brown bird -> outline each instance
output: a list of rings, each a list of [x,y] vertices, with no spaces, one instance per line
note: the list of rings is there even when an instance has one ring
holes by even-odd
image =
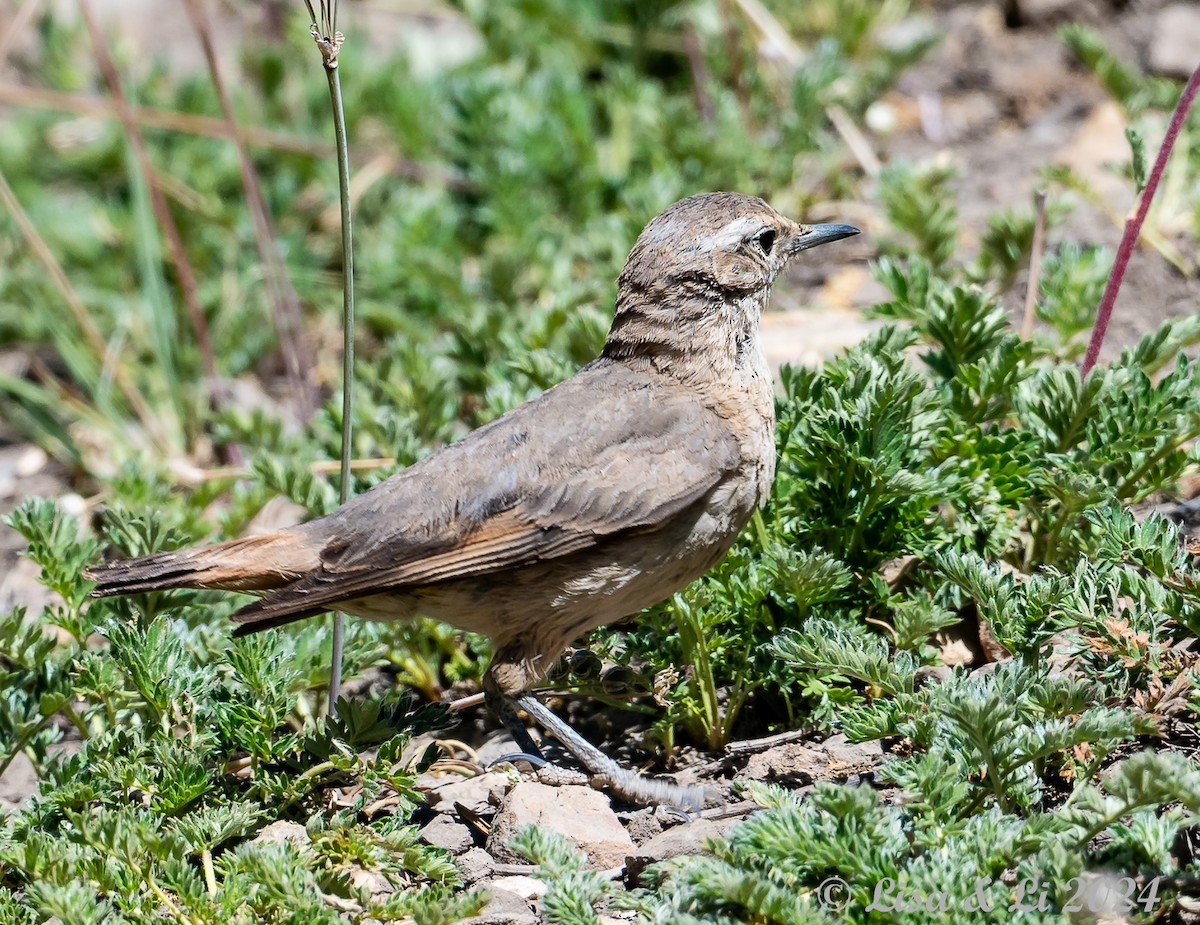
[[[487,704],[513,727],[523,748],[533,744],[516,719],[515,705],[531,715],[613,791],[633,801],[695,801],[695,795],[629,773],[589,744],[525,690],[543,677],[572,639],[661,601],[708,570],[723,557],[752,513],[767,498],[775,470],[773,380],[760,342],[759,322],[777,276],[792,257],[803,250],[859,233],[851,225],[800,225],[782,216],[759,198],[728,192],[686,197],[652,220],[641,233],[619,278],[615,317],[601,354],[574,376],[342,505],[331,514],[276,533],[104,564],[87,570],[98,597],[185,587],[251,592],[264,595],[233,614],[239,636],[336,609],[377,621],[427,615],[492,638],[496,652],[483,680]]]

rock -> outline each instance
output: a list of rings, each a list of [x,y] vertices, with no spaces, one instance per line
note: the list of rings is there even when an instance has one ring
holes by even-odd
[[[476,751],[475,761],[488,768],[492,763],[503,757],[519,753],[520,749],[508,731],[504,729],[500,729],[489,735]],[[540,741],[537,728],[531,728],[530,733],[536,742]]]
[[[940,27],[932,16],[915,10],[902,18],[883,24],[878,33],[879,44],[889,51],[900,52],[918,43],[940,38]]]
[[[666,830],[651,838],[626,857],[626,878],[633,883],[649,865],[669,859],[704,853],[706,840],[721,837],[741,821],[739,817],[721,820],[701,819]]]
[[[617,817],[635,844],[640,845],[649,840],[663,831],[663,824],[656,814],[655,807],[647,807],[642,809],[617,813]]]
[[[860,342],[881,326],[881,322],[863,319],[860,312],[839,308],[765,312],[762,320],[764,351],[773,370],[785,364],[801,364],[817,368],[827,359]],[[854,293],[843,291],[851,276],[853,287],[869,288],[869,280],[865,277],[853,273],[846,275],[839,274],[836,283],[837,301],[858,304],[857,288]]]
[[[537,781],[552,787],[561,787],[570,785],[588,787],[590,780],[590,775],[577,769],[564,767],[551,763],[536,769],[533,775]]]
[[[844,735],[838,734],[817,745],[805,743],[787,743],[752,756],[743,770],[735,776],[739,779],[772,781],[792,786],[807,786],[819,780],[842,780],[872,771],[884,760],[880,742],[849,743]]]
[[[1095,22],[1103,15],[1094,0],[1019,0],[1015,4],[1022,25],[1042,25],[1073,21]]]
[[[489,877],[493,874],[495,867],[495,861],[489,853],[482,848],[474,847],[455,859],[455,863],[459,870],[465,883],[470,885]]]
[[[1170,77],[1188,78],[1200,62],[1200,8],[1193,2],[1171,4],[1161,9],[1156,15],[1152,38],[1148,51],[1148,63],[1150,71]]]
[[[497,878],[491,881],[488,887],[499,891],[504,891],[519,897],[524,901],[537,899],[544,895],[547,889],[547,884],[542,880],[532,877],[521,875],[515,875]]]
[[[281,496],[276,496],[268,501],[250,521],[243,530],[244,535],[258,535],[294,526],[311,516],[307,508]]]
[[[868,107],[864,114],[864,122],[868,130],[878,135],[892,135],[899,126],[899,117],[895,106],[889,102],[882,100],[877,100]]]
[[[462,921],[462,925],[536,925],[540,920],[534,913],[531,905],[515,893],[498,889],[491,883],[481,883],[476,885],[488,892],[488,902],[478,914]]]
[[[1050,653],[1046,660],[1046,664],[1052,677],[1066,677],[1079,674],[1078,663],[1080,653],[1086,651],[1088,647],[1081,633],[1071,628],[1050,637]]]
[[[307,847],[311,840],[304,826],[290,821],[278,820],[264,827],[253,840],[254,843],[280,843],[288,842],[301,849]]]
[[[384,874],[357,866],[349,869],[346,874],[352,886],[357,890],[364,891],[375,900],[379,900],[394,893],[396,888]]]
[[[67,492],[55,500],[55,504],[58,510],[64,515],[69,517],[80,518],[87,512],[87,502],[83,497],[74,492]]]
[[[858,743],[850,743],[845,735],[839,734],[829,738],[821,745],[821,749],[827,756],[827,769],[837,777],[870,772],[882,762],[883,756],[882,748],[878,740]]]
[[[16,549],[25,550],[25,540],[0,522],[0,544],[7,538],[2,535],[6,533],[17,539],[10,557],[4,549],[0,547],[0,612],[7,612],[18,606],[25,606],[30,616],[36,616],[53,603],[61,601],[57,594],[40,583],[41,569],[34,561],[22,555],[18,558]]]
[[[1057,152],[1054,159],[1068,166],[1097,190],[1114,212],[1122,213],[1132,206],[1134,198],[1130,182],[1110,168],[1111,163],[1126,163],[1131,149],[1125,135],[1126,119],[1118,104],[1110,99],[1096,105],[1083,123],[1066,145]]]
[[[980,645],[986,659],[991,662],[999,662],[1011,659],[1012,655],[995,636],[990,622],[982,617],[979,620],[979,629],[978,629]]]
[[[18,452],[13,462],[13,474],[20,479],[26,479],[40,472],[48,463],[49,459],[45,451],[35,445],[24,445],[16,448]]]
[[[490,881],[477,885],[489,893],[489,901],[477,916],[462,920],[463,925],[536,925],[541,920],[534,913],[530,903],[517,894],[504,889],[497,889]]]
[[[445,850],[453,854],[461,854],[473,846],[474,840],[471,830],[465,825],[446,814],[440,814],[420,829],[420,838],[428,844]]]
[[[8,766],[0,775],[0,810],[8,811],[17,809],[28,804],[31,797],[38,792],[39,778],[33,765],[24,752],[18,751],[11,760]]]
[[[512,784],[512,779],[506,774],[498,771],[485,773],[468,778],[456,778],[446,783],[433,787],[427,791],[427,799],[430,806],[439,811],[449,811],[458,802],[476,812],[487,811],[501,802],[504,794]]]
[[[939,650],[942,665],[949,668],[977,665],[985,660],[979,643],[977,623],[967,627],[960,623],[940,630],[934,635],[934,640]]]
[[[914,686],[918,689],[927,685],[935,685],[944,683],[952,677],[953,673],[952,669],[945,665],[926,665],[918,668],[914,674]]]
[[[483,881],[475,885],[477,889],[486,890],[490,899],[478,916],[464,920],[464,925],[536,925],[540,920],[533,910],[530,900],[542,896],[547,886],[541,881],[526,877],[504,877],[489,881]]]
[[[488,850],[497,861],[523,861],[507,844],[520,828],[531,825],[562,835],[573,845],[586,853],[592,866],[601,869],[620,866],[634,847],[632,840],[618,820],[605,795],[596,790],[578,786],[555,788],[532,781],[520,781],[510,792],[493,821],[487,844]]]

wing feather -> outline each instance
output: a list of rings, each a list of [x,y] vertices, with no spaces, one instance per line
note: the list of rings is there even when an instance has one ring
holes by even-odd
[[[571,379],[384,482],[304,529],[325,532],[320,566],[306,576],[233,614],[241,634],[331,609],[337,602],[395,589],[420,586],[501,571],[578,552],[621,533],[652,530],[707,495],[740,464],[739,444],[726,421],[692,392],[618,366],[593,364]]]

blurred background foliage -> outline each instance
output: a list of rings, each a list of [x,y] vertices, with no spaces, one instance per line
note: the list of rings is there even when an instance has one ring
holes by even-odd
[[[606,329],[617,273],[640,226],[668,203],[698,190],[734,189],[768,195],[781,210],[797,215],[854,192],[856,174],[823,113],[834,104],[857,116],[931,40],[883,48],[880,31],[905,13],[906,3],[820,3],[803,15],[782,3],[775,23],[810,38],[799,60],[757,65],[756,25],[731,6],[625,2],[493,4],[466,0],[459,29],[480,43],[466,61],[417,74],[406,57],[357,56],[352,31],[342,67],[354,167],[361,356],[356,456],[410,459],[542,389],[594,354]],[[287,392],[271,290],[259,259],[235,148],[230,142],[189,132],[144,129],[156,170],[185,243],[226,398],[210,413],[200,355],[131,145],[120,122],[22,108],[9,115],[0,145],[0,167],[79,296],[101,339],[88,339],[10,217],[1,217],[0,341],[28,348],[28,367],[0,381],[4,414],[26,435],[89,476],[103,476],[155,443],[113,380],[119,369],[148,402],[163,433],[155,455],[207,463],[213,440],[327,456],[333,447],[339,257],[332,159],[252,143],[253,162],[291,278],[301,296],[323,406],[313,421],[293,413],[306,399]],[[312,142],[328,136],[328,103],[303,18],[291,15],[279,41],[245,41],[233,87],[239,122]],[[43,15],[39,46],[22,61],[30,84],[63,92],[103,91],[83,27]],[[207,73],[178,77],[158,64],[125,86],[131,100],[158,109],[220,116],[219,102]],[[254,406],[290,426],[263,429]],[[135,61],[149,49],[125,49]],[[353,6],[342,24],[353,29]]]

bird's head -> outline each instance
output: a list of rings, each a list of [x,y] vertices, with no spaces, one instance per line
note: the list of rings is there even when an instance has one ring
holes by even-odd
[[[729,344],[740,351],[756,334],[759,317],[768,300],[773,283],[792,257],[804,250],[860,233],[856,227],[840,224],[801,225],[785,217],[759,197],[727,192],[699,194],[680,200],[652,220],[639,235],[619,279],[616,316],[603,353],[612,357],[722,350]]]
[[[695,195],[678,201],[653,219],[643,230],[631,252],[621,277],[621,285],[650,288],[673,282],[682,285],[697,283],[733,294],[767,290],[792,257],[803,250],[860,233],[857,228],[842,224],[801,225],[783,216],[758,197],[726,192]]]

